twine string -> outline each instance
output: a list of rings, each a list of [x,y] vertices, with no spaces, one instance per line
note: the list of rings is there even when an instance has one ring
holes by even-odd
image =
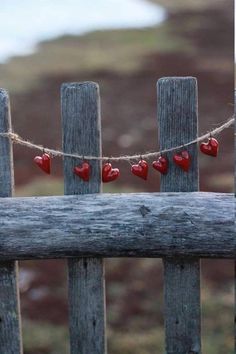
[[[81,155],[74,153],[66,153],[60,150],[58,150],[47,148],[41,145],[35,144],[30,141],[24,139],[17,134],[11,131],[4,133],[0,133],[0,137],[6,137],[10,139],[14,144],[18,144],[29,148],[41,151],[43,153],[47,153],[55,157],[70,157],[85,160],[113,161],[129,161],[136,160],[142,157],[142,159],[147,159],[154,158],[163,154],[171,152],[182,149],[192,145],[200,142],[211,137],[219,135],[222,131],[230,127],[234,123],[235,117],[233,116],[220,126],[189,142],[181,145],[166,149],[153,152],[141,153],[133,155],[109,156],[100,156],[102,157],[86,155]]]

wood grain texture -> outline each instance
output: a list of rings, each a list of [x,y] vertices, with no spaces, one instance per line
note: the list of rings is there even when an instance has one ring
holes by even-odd
[[[72,258],[68,263],[69,295],[70,333],[70,340],[71,354],[101,354],[106,353],[105,324],[104,269],[104,264],[102,259],[94,258]],[[92,82],[85,82],[83,83],[75,83],[63,84],[61,96],[62,102],[63,151],[69,153],[77,153],[83,155],[88,155],[101,156],[101,128],[100,105],[99,88],[97,84]],[[73,174],[74,167],[82,162],[82,161],[71,158],[64,158],[65,194],[76,194],[99,193],[101,190],[101,164],[97,161],[91,161],[91,176],[89,183],[83,181]],[[88,238],[87,230],[83,235]]]
[[[164,287],[165,309],[166,354],[201,354],[201,322],[200,299],[200,263],[198,259],[186,260],[182,260],[173,258],[164,260]],[[195,78],[189,77],[171,77],[159,79],[157,87],[158,91],[158,109],[160,149],[164,149],[181,145],[197,138],[198,134],[197,97],[197,82]],[[173,163],[170,164],[169,173],[161,178],[161,191],[190,192],[197,191],[199,187],[198,164],[198,150],[197,143],[188,147],[187,149],[191,157],[191,167],[188,173],[183,171]],[[168,153],[168,158],[172,163],[173,157],[173,153]]]
[[[234,198],[232,194],[221,194],[196,192],[191,193],[100,194],[75,196],[16,198],[5,198],[0,201],[2,207],[0,211],[0,257],[6,259],[60,258],[76,256],[125,257],[166,257],[177,256],[184,257],[235,258],[236,244],[234,229]]]
[[[4,262],[0,256],[0,352],[6,354],[22,354],[20,319],[19,302],[19,295],[17,279],[17,262],[10,261]],[[8,138],[0,137],[0,197],[10,197],[13,193],[14,183],[13,168],[12,145]],[[0,133],[8,132],[11,128],[10,107],[8,94],[5,90],[0,89]],[[2,208],[1,201],[0,203],[0,208]]]
[[[14,192],[14,177],[13,162],[12,145],[8,138],[0,137],[0,197],[10,197]],[[0,132],[3,133],[8,132],[11,128],[10,106],[9,97],[7,91],[0,89]]]
[[[234,312],[234,336],[235,354],[236,352],[236,262],[235,260],[234,267],[234,272],[235,280],[234,278],[235,284],[234,293],[235,297]],[[236,198],[236,125],[234,121],[234,150],[235,148],[234,157],[234,175],[234,195]],[[236,116],[236,91],[235,89],[234,96],[234,116]],[[236,246],[235,247],[236,249]]]

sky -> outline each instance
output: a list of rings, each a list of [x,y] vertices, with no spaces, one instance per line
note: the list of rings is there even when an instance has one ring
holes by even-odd
[[[1,0],[0,19],[0,62],[6,61],[10,56],[27,54],[34,51],[38,42],[59,36],[65,34],[80,34],[94,30],[116,28],[134,28],[152,26],[162,22],[166,16],[165,10],[161,7],[144,0],[61,0],[40,0],[36,1],[28,0]]]

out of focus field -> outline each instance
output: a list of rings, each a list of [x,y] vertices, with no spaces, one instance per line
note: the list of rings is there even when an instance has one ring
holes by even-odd
[[[13,58],[6,64],[0,64],[1,86],[10,89],[13,125],[16,132],[24,137],[53,148],[61,148],[60,119],[60,86],[62,82],[91,80],[99,83],[101,92],[103,147],[104,154],[114,155],[140,152],[157,149],[156,111],[156,80],[163,76],[197,76],[199,86],[199,115],[200,133],[210,130],[228,118],[233,112],[234,71],[233,58],[233,0],[196,0],[192,1],[170,0],[159,0],[159,4],[166,6],[169,14],[167,20],[160,26],[146,29],[101,31],[79,36],[67,36],[40,44],[38,52],[29,56]],[[152,354],[164,353],[163,309],[163,282],[161,261],[153,259],[115,259],[106,261],[108,337],[108,349],[110,354]],[[66,267],[64,261],[27,261],[20,264],[20,280],[25,354],[68,354]],[[203,354],[234,354],[233,332],[233,263],[226,261],[206,261],[202,261]],[[31,162],[36,152],[15,146],[16,195],[50,195],[63,193],[62,174],[62,161],[54,158],[52,176],[44,176]],[[233,192],[233,153],[233,129],[229,129],[219,137],[221,148],[218,159],[200,156],[201,190],[208,191]],[[126,164],[119,164],[122,174],[120,180],[105,187],[106,192],[135,191],[159,191],[159,176],[151,170],[149,182],[139,181],[130,174]]]

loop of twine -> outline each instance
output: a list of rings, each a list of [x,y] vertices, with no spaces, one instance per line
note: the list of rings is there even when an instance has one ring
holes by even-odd
[[[116,157],[112,156],[108,157],[104,156],[99,157],[95,156],[89,156],[81,155],[73,153],[66,153],[60,150],[56,150],[43,147],[45,146],[35,144],[22,138],[17,134],[11,131],[4,133],[0,133],[0,137],[7,137],[12,140],[13,143],[17,144],[33,149],[38,150],[44,153],[44,152],[56,157],[69,157],[76,158],[84,160],[84,159],[88,160],[109,161],[126,161],[130,162],[132,160],[136,160],[140,158],[140,156],[144,159],[154,158],[160,155],[177,150],[182,149],[184,145],[185,149],[186,147],[202,141],[206,139],[219,134],[224,130],[229,127],[234,123],[235,117],[233,116],[219,127],[187,143],[174,147],[154,152],[148,152],[143,154],[127,155],[118,156]]]

